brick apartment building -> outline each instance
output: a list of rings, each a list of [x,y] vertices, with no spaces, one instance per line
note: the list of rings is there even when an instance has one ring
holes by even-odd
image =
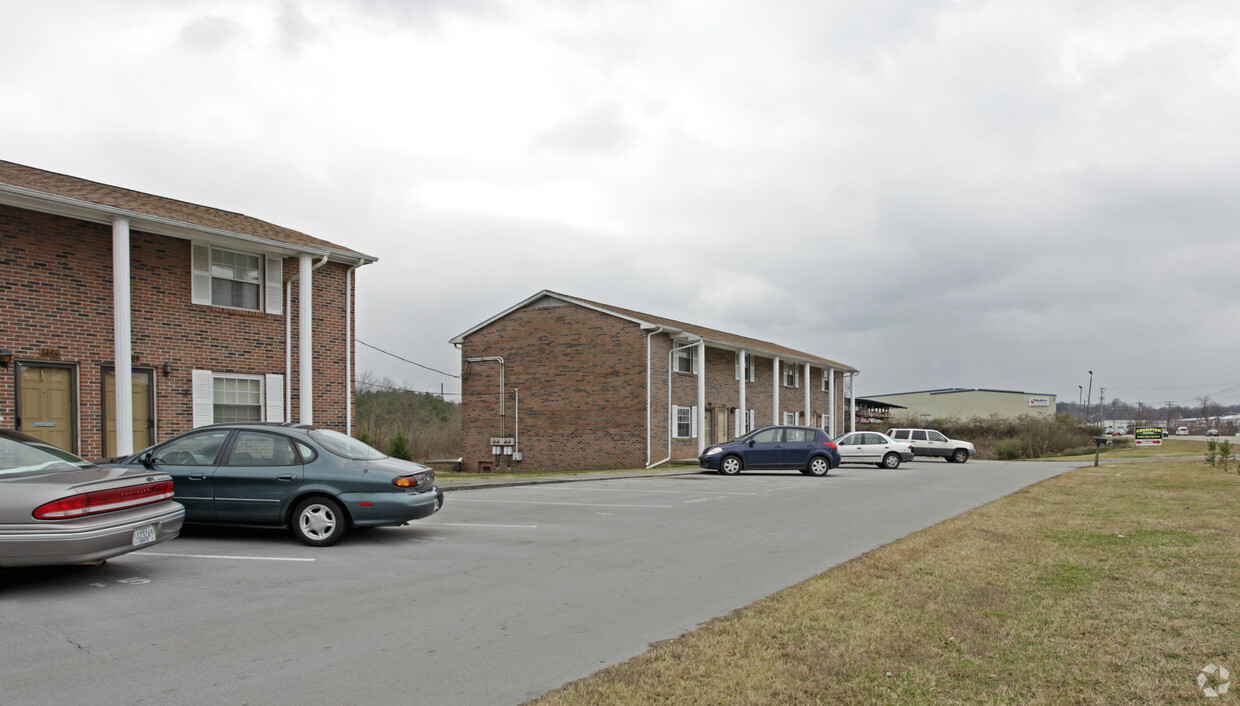
[[[471,471],[512,468],[529,471],[650,467],[672,459],[694,458],[707,446],[771,424],[797,424],[822,427],[835,436],[855,426],[855,409],[847,409],[843,383],[859,372],[850,366],[775,344],[544,290],[452,339],[462,353],[462,468]]]
[[[232,420],[303,421],[352,431],[353,270],[376,259],[290,229],[238,214],[0,161],[0,427],[15,428],[89,458],[120,455],[204,424]]]

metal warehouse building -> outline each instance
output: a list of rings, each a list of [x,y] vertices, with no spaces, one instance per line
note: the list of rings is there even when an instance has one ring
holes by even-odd
[[[953,417],[963,419],[996,415],[1002,417],[1016,417],[1024,415],[1032,415],[1053,417],[1056,412],[1056,395],[976,388],[946,388],[933,390],[866,396],[871,400],[907,407],[910,414],[917,416],[923,423],[933,418]]]

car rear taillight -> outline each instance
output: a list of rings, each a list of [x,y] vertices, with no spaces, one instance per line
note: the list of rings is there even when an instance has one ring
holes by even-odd
[[[824,444],[829,447],[835,450],[838,450],[838,447],[836,443],[832,441],[825,441]]]
[[[427,471],[405,476],[401,476],[393,479],[393,484],[402,488],[417,488],[432,485],[434,481],[435,475],[433,471]]]
[[[67,519],[131,508],[163,501],[172,498],[174,493],[174,483],[170,480],[138,485],[76,494],[47,503],[37,508],[32,515],[37,519]]]

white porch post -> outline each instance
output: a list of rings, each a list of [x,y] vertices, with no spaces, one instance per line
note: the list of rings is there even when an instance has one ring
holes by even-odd
[[[834,439],[838,434],[836,430],[837,426],[835,397],[836,387],[834,381],[834,368],[829,368],[824,372],[828,376],[827,380],[829,425],[828,434]]]
[[[856,382],[856,372],[850,374],[850,383],[849,387],[851,404],[850,405],[850,425],[849,432],[856,432],[856,401],[857,397]]]
[[[114,332],[115,427],[116,443],[115,450],[117,455],[127,455],[133,452],[132,368],[131,313],[131,274],[129,221],[125,218],[115,217],[112,222],[113,230],[113,274]]]
[[[302,254],[299,259],[299,421],[303,424],[313,424],[313,292],[312,256]]]
[[[744,351],[739,351],[739,380],[738,406],[735,427],[735,437],[740,438],[745,432],[745,424],[747,419],[746,402],[747,374],[746,374],[748,354]]]
[[[699,456],[706,448],[705,423],[706,375],[706,349],[705,340],[700,340],[697,345],[698,374],[697,379],[697,421],[696,419],[698,450]]]
[[[810,418],[812,412],[810,382],[811,378],[810,371],[810,365],[807,361],[804,365],[804,419],[803,424],[806,426],[813,426],[813,422]]]
[[[780,372],[780,358],[775,356],[773,364],[773,397],[772,424],[776,425],[780,424],[779,414]]]

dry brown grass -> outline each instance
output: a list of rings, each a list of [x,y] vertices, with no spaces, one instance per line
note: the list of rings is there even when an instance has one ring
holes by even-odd
[[[1195,680],[1200,669],[1212,661],[1240,674],[1240,478],[1194,461],[1161,460],[1088,467],[1047,481],[879,549],[620,664],[543,697],[537,704],[840,704],[875,703],[1162,704],[1204,698]],[[1240,698],[1234,691],[1215,701]]]

